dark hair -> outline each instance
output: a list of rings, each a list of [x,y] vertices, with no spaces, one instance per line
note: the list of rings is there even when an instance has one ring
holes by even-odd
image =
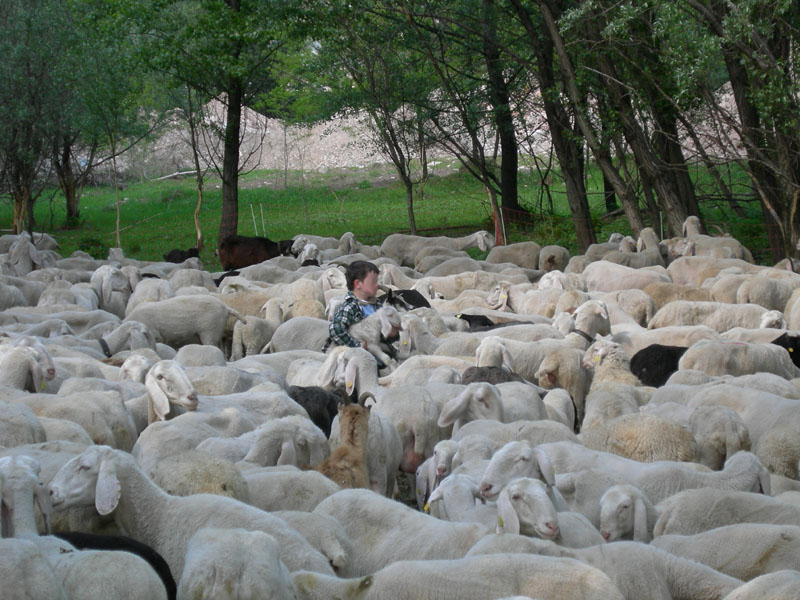
[[[378,274],[379,270],[377,266],[370,262],[361,260],[357,260],[348,265],[345,272],[347,289],[352,292],[355,280],[364,280],[369,273],[372,272]]]

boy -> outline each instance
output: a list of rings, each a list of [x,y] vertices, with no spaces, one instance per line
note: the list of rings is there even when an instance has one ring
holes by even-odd
[[[345,273],[348,292],[344,300],[336,310],[329,325],[329,337],[322,351],[326,352],[332,344],[353,347],[361,347],[366,349],[366,342],[352,337],[348,331],[349,327],[376,311],[379,307],[376,297],[378,289],[378,278],[379,270],[373,263],[366,261],[353,261],[347,268]],[[388,339],[396,339],[398,331],[394,330]],[[379,361],[378,369],[386,367]],[[393,355],[389,344],[390,350],[389,355]]]

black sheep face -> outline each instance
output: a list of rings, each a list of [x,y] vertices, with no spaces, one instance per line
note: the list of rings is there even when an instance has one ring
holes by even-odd
[[[772,343],[780,346],[786,348],[789,353],[793,363],[798,367],[800,367],[800,336],[796,335],[792,335],[788,333],[785,333],[772,341]]]

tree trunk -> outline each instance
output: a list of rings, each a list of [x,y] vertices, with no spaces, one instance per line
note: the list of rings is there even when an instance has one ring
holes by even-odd
[[[526,212],[520,205],[518,199],[518,146],[516,138],[513,115],[511,109],[508,88],[503,72],[503,67],[497,42],[496,19],[493,0],[483,0],[483,53],[487,69],[489,97],[493,107],[493,116],[500,143],[501,160],[500,171],[500,188],[503,211]],[[505,213],[506,218],[512,217],[513,213]]]
[[[237,83],[230,86],[227,99],[222,180],[222,214],[218,238],[218,247],[224,239],[231,235],[235,235],[238,230],[238,183],[242,88],[241,84]]]
[[[72,141],[68,136],[64,136],[59,143],[54,143],[53,154],[53,165],[57,178],[60,189],[65,198],[66,210],[66,222],[69,227],[80,219],[76,190],[77,187],[71,157]]]
[[[616,199],[616,195],[613,186],[606,175],[603,174],[604,201],[607,213],[611,213],[618,208]]]
[[[408,216],[410,235],[417,235],[417,230],[414,212],[414,188],[413,183],[410,178],[401,174],[401,179],[403,180],[406,192],[406,199]]]

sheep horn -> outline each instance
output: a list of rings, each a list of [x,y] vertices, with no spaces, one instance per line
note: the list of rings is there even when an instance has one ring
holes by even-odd
[[[375,401],[375,397],[373,393],[369,391],[365,391],[359,396],[358,400],[358,404],[364,407],[366,399],[371,397]]]
[[[351,403],[351,399],[343,389],[339,389],[338,391],[342,398],[342,404],[347,405]]]

